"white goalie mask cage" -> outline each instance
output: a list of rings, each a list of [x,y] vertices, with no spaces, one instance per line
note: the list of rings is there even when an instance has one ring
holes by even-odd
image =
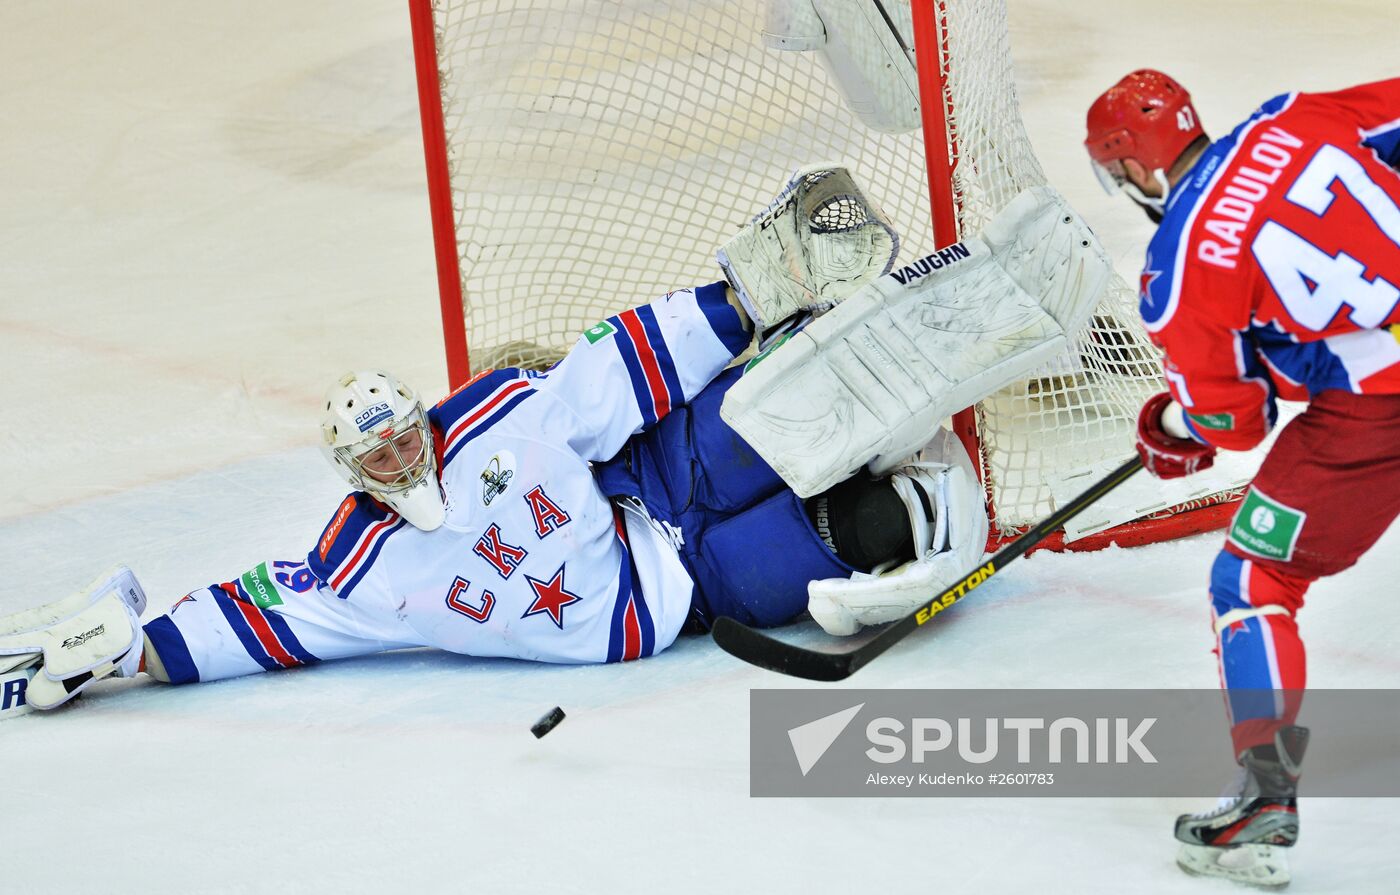
[[[432,429],[416,392],[388,373],[377,371],[356,371],[343,376],[326,392],[322,452],[344,480],[386,504],[419,529],[429,531],[438,528],[445,520],[446,508],[438,477]],[[373,473],[364,465],[368,459],[376,462]]]

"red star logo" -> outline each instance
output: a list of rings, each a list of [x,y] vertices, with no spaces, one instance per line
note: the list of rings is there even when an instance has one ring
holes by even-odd
[[[1150,286],[1157,278],[1161,276],[1161,272],[1153,270],[1144,270],[1140,276],[1140,284],[1139,291],[1141,295],[1150,297]]]
[[[1248,634],[1249,630],[1244,619],[1233,621],[1222,633],[1224,642],[1228,643],[1232,641],[1237,634]]]
[[[579,596],[566,590],[564,586],[564,565],[561,565],[548,582],[525,575],[526,580],[536,595],[532,604],[521,617],[525,618],[536,614],[547,613],[555,625],[562,630],[563,626],[562,612],[564,607],[581,600]]]

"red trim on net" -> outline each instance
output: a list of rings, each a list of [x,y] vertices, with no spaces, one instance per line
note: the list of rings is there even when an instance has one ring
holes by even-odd
[[[470,363],[467,345],[465,314],[451,194],[451,188],[431,0],[408,0],[410,15],[430,209],[435,249],[441,313],[449,384],[452,389],[466,382],[470,375]]]
[[[1190,510],[1179,510],[1158,518],[1146,518],[1127,523],[1066,543],[1063,531],[1057,532],[1030,551],[1045,550],[1072,552],[1092,552],[1112,546],[1133,547],[1166,541],[1221,529],[1230,523],[1241,497],[1236,496],[1222,502]],[[988,551],[994,551],[1014,540],[1018,535],[999,535],[994,532],[988,538]]]
[[[953,188],[953,176],[958,160],[956,137],[949,126],[953,111],[942,64],[946,57],[947,9],[943,0],[917,0],[912,5],[915,54],[918,61],[918,81],[934,245],[937,250],[959,241],[957,206]],[[975,407],[968,407],[955,414],[952,420],[953,431],[973,459],[978,478],[985,483],[976,419]],[[989,496],[987,507],[990,516],[995,512]]]

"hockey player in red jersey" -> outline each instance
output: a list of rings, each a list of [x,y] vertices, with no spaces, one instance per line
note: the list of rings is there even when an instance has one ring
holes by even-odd
[[[1400,78],[1322,94],[1290,93],[1270,99],[1228,135],[1211,143],[1183,86],[1159,71],[1132,72],[1097,99],[1088,111],[1086,148],[1105,187],[1126,192],[1158,223],[1140,278],[1140,310],[1147,329],[1163,352],[1168,391],[1148,400],[1138,419],[1138,450],[1147,468],[1161,479],[1186,475],[1210,467],[1217,448],[1241,450],[1256,446],[1275,424],[1277,399],[1309,402],[1306,410],[1283,429],[1236,513],[1209,579],[1218,654],[1242,786],[1213,811],[1177,820],[1183,868],[1265,886],[1289,881],[1284,851],[1297,840],[1296,785],[1308,731],[1294,724],[1305,679],[1304,649],[1294,617],[1311,582],[1346,569],[1377,541],[1400,512],[1400,174]]]

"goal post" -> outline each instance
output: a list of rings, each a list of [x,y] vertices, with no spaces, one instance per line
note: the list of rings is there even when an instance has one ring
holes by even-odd
[[[1018,191],[1047,182],[1021,121],[1014,82],[1004,0],[458,0],[409,0],[450,382],[456,387],[476,368],[548,365],[597,320],[675,289],[720,279],[713,252],[766,203],[791,170],[816,160],[843,159],[876,199],[903,237],[900,264],[981,229]],[[1049,514],[1084,476],[1130,453],[1138,407],[1162,387],[1159,356],[1138,322],[1133,291],[1117,276],[1106,298],[1066,356],[954,418],[954,428],[974,456],[987,490],[994,540],[1013,536]],[[903,133],[872,129],[840,86],[832,64],[802,40],[764,33],[774,3],[858,13],[889,24],[899,49],[917,69],[919,116]],[[1165,500],[1124,487],[1123,505],[1058,540],[1073,549],[1161,540],[1223,525],[1247,474]]]
[[[431,2],[410,0],[409,4],[418,96],[437,276],[439,285],[441,317],[449,385],[454,390],[470,378],[471,368],[465,319],[461,269],[457,250],[456,229],[442,100],[442,87],[438,66],[437,35]]]

